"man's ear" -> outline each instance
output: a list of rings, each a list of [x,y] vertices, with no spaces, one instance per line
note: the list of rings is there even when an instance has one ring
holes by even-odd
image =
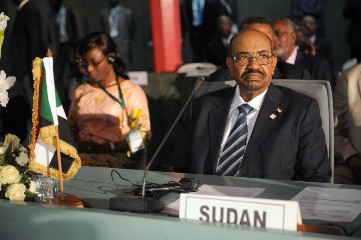
[[[291,32],[290,35],[292,39],[292,42],[295,46],[296,44],[297,36],[295,32]]]

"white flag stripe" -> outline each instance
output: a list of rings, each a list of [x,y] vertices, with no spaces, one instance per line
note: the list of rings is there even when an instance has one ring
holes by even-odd
[[[44,166],[49,166],[50,163],[55,153],[55,151],[56,149],[49,145],[45,143],[39,138],[35,147],[35,162],[36,162]]]
[[[56,102],[55,87],[53,69],[53,58],[51,57],[46,57],[42,59],[44,60],[43,61],[45,69],[46,78],[47,88],[48,100],[53,119],[54,125],[57,126],[59,125],[58,120]]]
[[[58,116],[63,118],[63,119],[67,120],[67,117],[64,110],[63,106],[62,105],[58,107],[57,108],[57,112]]]

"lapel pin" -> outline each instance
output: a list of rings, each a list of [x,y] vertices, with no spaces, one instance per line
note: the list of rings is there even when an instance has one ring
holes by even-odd
[[[283,110],[281,106],[278,106],[275,111],[275,113],[273,113],[269,116],[271,119],[275,119],[279,113],[281,113]]]

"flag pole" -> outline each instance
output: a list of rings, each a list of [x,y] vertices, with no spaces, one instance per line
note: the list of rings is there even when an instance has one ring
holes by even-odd
[[[86,207],[90,207],[90,205],[86,202],[78,197],[74,195],[70,195],[64,196],[64,183],[62,166],[61,153],[60,144],[59,129],[58,125],[55,126],[56,138],[56,146],[57,158],[59,175],[60,191],[60,199],[56,197],[57,198],[50,199],[50,203],[53,204],[68,206],[80,207],[81,208]],[[47,55],[48,57],[52,57],[52,53],[50,49],[48,49]]]
[[[56,134],[56,144],[57,158],[59,174],[60,190],[61,196],[61,201],[64,201],[64,189],[63,174],[62,167],[61,154],[59,140],[59,131],[58,126],[55,126]],[[53,54],[52,53],[50,49],[48,49],[47,55],[48,57],[52,57]]]
[[[60,200],[63,201],[64,201],[64,187],[63,176],[62,165],[61,156],[60,147],[59,140],[60,142],[59,135],[59,130],[58,126],[55,126],[56,132],[56,146],[58,167],[59,173],[60,191],[61,195],[60,196]]]

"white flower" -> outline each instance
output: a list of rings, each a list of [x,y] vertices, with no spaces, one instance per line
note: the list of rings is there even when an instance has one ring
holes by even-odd
[[[26,148],[21,145],[20,144],[19,151],[27,154],[28,154],[28,150]],[[1,151],[0,153],[1,155]]]
[[[5,12],[1,12],[0,17],[0,30],[5,30],[7,26],[7,22],[9,19],[9,17],[8,16],[3,13]]]
[[[35,193],[36,193],[36,182],[35,181],[31,181],[30,183],[29,190],[30,192]]]
[[[17,149],[18,147],[19,149],[20,143],[20,139],[15,135],[8,133],[10,134],[7,134],[4,141],[4,145],[7,146],[11,145],[13,150]]]
[[[6,79],[6,74],[2,69],[0,72],[0,102],[1,106],[6,107],[7,104],[9,100],[7,90],[15,84],[16,78],[13,76],[7,77]]]
[[[0,183],[5,184],[10,184],[17,183],[21,180],[21,176],[19,172],[15,167],[11,165],[9,165],[2,167],[0,170]]]
[[[26,153],[22,152],[20,152],[19,156],[15,158],[15,161],[21,166],[25,166],[29,161],[28,155]]]
[[[9,186],[8,187],[5,193],[5,197],[9,198],[11,200],[17,200],[24,201],[25,197],[26,186],[24,184],[20,183],[16,183]]]

